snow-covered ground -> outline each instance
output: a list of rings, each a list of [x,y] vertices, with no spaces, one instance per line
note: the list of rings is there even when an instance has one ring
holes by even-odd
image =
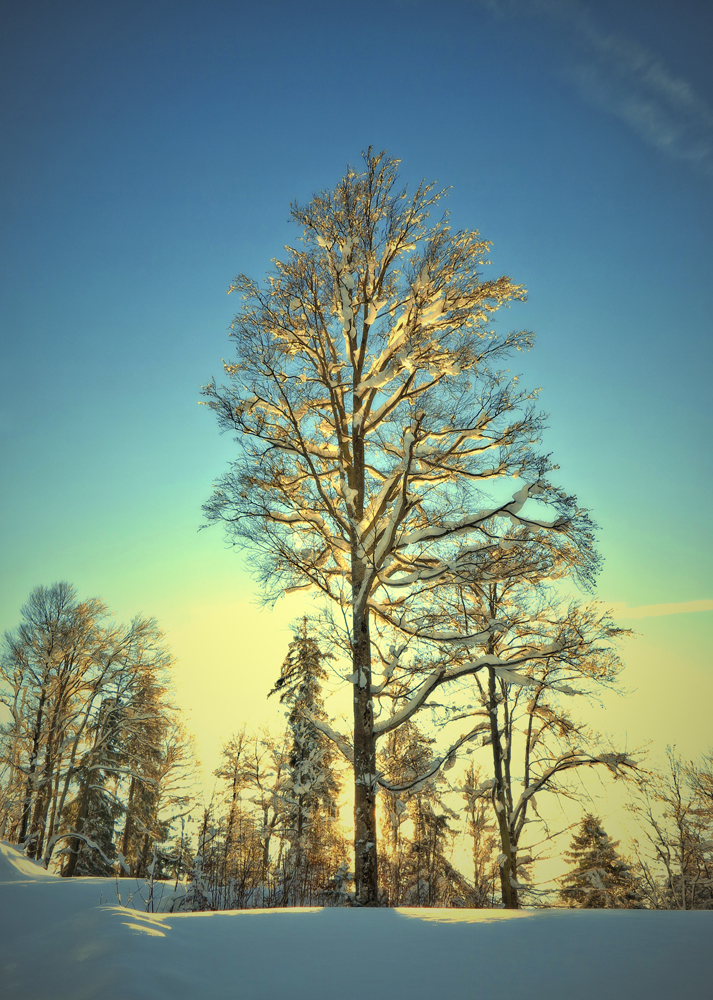
[[[261,910],[198,914],[147,913],[140,895],[134,891],[129,906],[118,904],[116,883],[109,879],[66,880],[48,873],[5,844],[0,844],[0,996],[5,1000],[172,1000],[187,997],[211,1000],[382,1000],[504,1000],[509,997],[549,1000],[702,1000],[713,995],[713,912],[587,911],[504,911],[311,909]],[[137,883],[119,879],[119,892],[125,905]]]

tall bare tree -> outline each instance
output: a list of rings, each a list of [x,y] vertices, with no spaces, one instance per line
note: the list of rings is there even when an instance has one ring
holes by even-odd
[[[536,451],[543,418],[533,407],[533,398],[505,368],[507,357],[532,346],[529,332],[496,335],[490,323],[496,310],[526,296],[508,277],[481,279],[491,245],[474,230],[452,231],[446,215],[433,223],[428,220],[444,193],[423,182],[411,194],[397,185],[397,160],[367,151],[361,173],[350,168],[334,190],[318,193],[307,206],[292,205],[291,218],[303,230],[299,247],[289,248],[263,287],[241,274],[232,286],[245,300],[231,330],[237,357],[224,365],[227,386],[212,381],[203,391],[222,428],[238,431],[239,458],[218,482],[205,510],[208,521],[223,522],[234,542],[257,554],[265,597],[271,601],[285,591],[314,587],[330,604],[352,662],[353,722],[349,738],[318,722],[354,764],[356,897],[362,905],[377,905],[376,741],[418,712],[436,690],[488,665],[508,672],[548,652],[532,648],[507,661],[486,651],[500,624],[491,620],[477,635],[439,629],[428,617],[435,591],[474,577],[495,578],[514,571],[547,580],[569,570],[588,582],[596,570],[591,521],[575,500],[547,482],[550,462]],[[410,694],[397,711],[388,711],[390,690],[405,683]],[[453,662],[453,647],[481,654]],[[498,482],[515,477],[516,485],[498,489]],[[500,541],[513,548],[508,559]],[[483,492],[493,483],[496,495]]]

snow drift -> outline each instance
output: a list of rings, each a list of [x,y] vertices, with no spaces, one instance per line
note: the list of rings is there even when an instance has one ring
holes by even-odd
[[[47,872],[8,845],[0,844],[0,995],[6,1000],[165,1000],[192,996],[217,1000],[323,1000],[327,998],[391,1000],[494,1000],[509,996],[553,1000],[657,1000],[710,995],[713,921],[712,912],[546,910],[306,909],[259,910],[184,914],[143,912],[145,902],[134,881],[92,878],[64,879]],[[170,885],[161,905],[169,905]]]

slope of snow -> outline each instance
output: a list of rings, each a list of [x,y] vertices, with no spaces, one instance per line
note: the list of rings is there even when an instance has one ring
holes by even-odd
[[[713,913],[566,910],[530,911],[303,909],[260,910],[197,914],[148,913],[116,904],[116,883],[109,879],[64,880],[23,859],[14,848],[0,844],[0,995],[6,1000],[162,1000],[187,997],[229,1000],[343,1000],[425,1000],[429,998],[488,1000],[512,996],[546,1000],[663,1000],[708,996],[713,968]],[[131,880],[119,880],[120,892]],[[132,906],[144,906],[134,894]]]

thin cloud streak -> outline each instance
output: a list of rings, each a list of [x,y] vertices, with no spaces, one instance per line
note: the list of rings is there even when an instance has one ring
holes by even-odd
[[[480,0],[481,4],[497,16],[544,16],[566,31],[573,46],[566,72],[581,94],[592,103],[623,121],[643,140],[673,158],[686,161],[707,174],[713,174],[713,111],[687,81],[673,75],[659,58],[637,43],[601,29],[596,23],[588,7],[579,0]]]
[[[704,600],[706,599],[677,603],[659,604],[629,608],[623,602],[612,605],[610,610],[616,619],[639,619],[713,610],[713,600]]]

